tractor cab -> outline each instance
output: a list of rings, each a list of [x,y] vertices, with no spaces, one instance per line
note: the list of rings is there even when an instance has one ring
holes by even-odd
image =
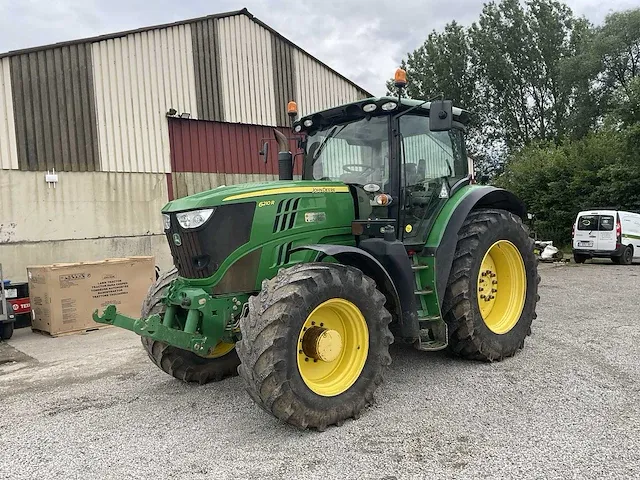
[[[294,132],[304,135],[301,144],[303,151],[302,180],[339,181],[349,185],[355,201],[356,219],[352,227],[364,238],[383,237],[383,227],[393,226],[397,237],[407,245],[419,245],[424,243],[436,216],[451,194],[461,187],[470,183],[470,175],[464,142],[465,124],[468,119],[467,112],[451,107],[449,102],[425,102],[413,100],[384,97],[367,99],[304,117],[294,124]],[[444,126],[440,116],[453,116]],[[435,115],[436,129],[432,128],[432,119]]]

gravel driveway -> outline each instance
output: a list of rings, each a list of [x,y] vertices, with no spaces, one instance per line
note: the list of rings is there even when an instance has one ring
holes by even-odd
[[[181,384],[149,363],[135,334],[113,328],[54,340],[19,329],[9,344],[0,344],[0,478],[23,479],[228,478],[232,479],[334,478],[365,479],[473,478],[630,478],[640,474],[640,267],[605,264],[541,266],[539,315],[525,348],[517,357],[493,364],[473,363],[393,345],[394,362],[374,404],[360,419],[322,433],[296,430],[278,422],[252,403],[237,378],[201,387]]]

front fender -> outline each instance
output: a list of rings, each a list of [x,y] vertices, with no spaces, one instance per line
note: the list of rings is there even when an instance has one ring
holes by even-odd
[[[357,247],[339,245],[323,244],[314,244],[297,247],[291,250],[292,253],[298,251],[309,250],[318,252],[319,254],[316,260],[321,261],[326,257],[333,257],[341,263],[358,268],[366,275],[374,280],[378,288],[386,297],[389,305],[393,311],[391,313],[398,321],[402,326],[402,311],[398,293],[395,285],[390,275],[381,263],[373,256],[369,253]]]
[[[452,202],[452,208],[443,208],[435,222],[440,228],[434,228],[430,234],[425,249],[424,255],[435,255],[436,273],[436,287],[440,306],[441,308],[458,241],[458,233],[471,210],[482,208],[492,208],[506,210],[524,219],[527,213],[526,206],[517,196],[507,190],[490,186],[470,186],[465,188],[464,193],[458,198],[453,197],[448,201]]]

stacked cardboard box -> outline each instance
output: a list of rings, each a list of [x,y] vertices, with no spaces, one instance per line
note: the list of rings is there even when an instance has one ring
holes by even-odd
[[[114,304],[120,313],[135,317],[139,316],[141,305],[151,284],[155,279],[154,257],[129,257],[93,262],[73,263],[42,266],[31,266],[27,268],[32,312],[32,329],[47,333],[54,336],[66,333],[79,332],[102,327],[92,320],[92,313],[97,309],[101,312],[108,304]]]

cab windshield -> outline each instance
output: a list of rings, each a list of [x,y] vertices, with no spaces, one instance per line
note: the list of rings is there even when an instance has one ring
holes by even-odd
[[[306,142],[305,159],[307,177],[316,180],[335,180],[347,183],[364,185],[368,183],[383,183],[388,181],[388,128],[389,116],[381,116],[361,119],[351,123],[335,124],[325,129],[316,131],[309,135]]]

